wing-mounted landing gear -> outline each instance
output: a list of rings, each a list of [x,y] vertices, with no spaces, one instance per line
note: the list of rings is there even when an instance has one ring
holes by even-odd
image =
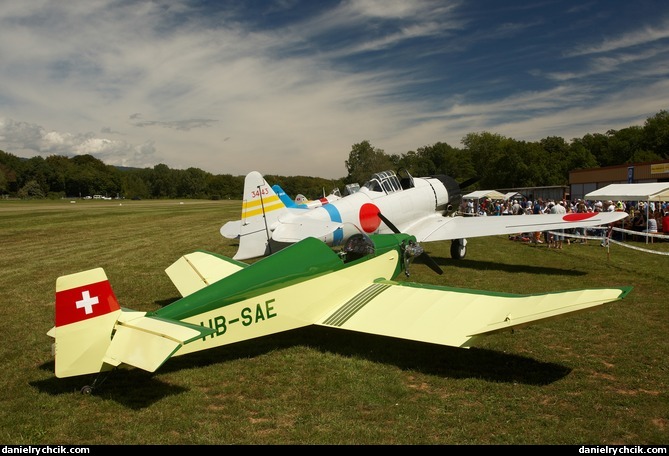
[[[453,239],[451,243],[450,253],[453,259],[463,259],[466,254],[466,249],[467,239]]]

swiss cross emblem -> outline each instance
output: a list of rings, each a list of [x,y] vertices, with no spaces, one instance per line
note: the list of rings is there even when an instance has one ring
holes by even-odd
[[[86,290],[82,292],[82,299],[75,302],[77,309],[83,308],[87,315],[93,313],[93,306],[99,303],[99,300],[97,296],[90,297],[90,291]]]
[[[89,283],[78,287],[74,287],[61,290],[56,292],[56,310],[55,314],[56,326],[61,326],[101,316],[121,309],[108,281],[104,280],[99,282]]]

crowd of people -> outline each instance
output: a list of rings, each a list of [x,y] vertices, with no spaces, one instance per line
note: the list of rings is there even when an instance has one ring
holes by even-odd
[[[560,213],[618,211],[624,211],[630,215],[613,226],[624,230],[639,232],[640,236],[632,235],[633,240],[638,240],[642,237],[640,233],[664,233],[669,234],[669,201],[660,202],[630,201],[590,201],[579,199],[572,200],[560,199],[556,200],[539,198],[535,201],[524,197],[507,200],[493,200],[486,198],[480,200],[476,206],[472,200],[464,200],[461,210],[465,215],[494,216],[554,214]],[[565,240],[565,232],[549,232],[523,233],[513,237],[514,239],[548,244],[548,247],[562,249],[563,243],[580,242],[587,243],[588,235],[601,236],[603,228],[595,228],[591,229],[577,228],[568,231],[569,236]],[[614,239],[623,240],[625,235],[620,232],[613,232]]]

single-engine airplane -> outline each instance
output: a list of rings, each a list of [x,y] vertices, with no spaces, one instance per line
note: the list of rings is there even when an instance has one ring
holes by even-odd
[[[375,173],[359,190],[332,201],[326,201],[308,210],[297,210],[286,207],[260,173],[254,171],[246,175],[242,208],[242,220],[225,223],[220,231],[225,237],[227,231],[235,232],[239,239],[238,249],[233,259],[244,260],[268,255],[307,237],[314,237],[331,246],[340,246],[361,227],[365,233],[387,234],[397,231],[413,235],[420,242],[451,240],[450,257],[461,260],[466,254],[467,238],[495,235],[554,230],[605,225],[615,222],[627,216],[624,212],[603,212],[556,214],[533,216],[468,217],[456,215],[462,199],[461,189],[472,184],[466,182],[461,184],[449,176],[443,175],[414,178],[405,169],[396,174],[393,170]]]
[[[56,282],[55,325],[47,334],[54,338],[55,375],[59,378],[107,372],[123,364],[152,372],[172,357],[311,325],[316,325],[456,347],[469,347],[482,336],[587,309],[621,299],[631,291],[631,287],[602,288],[529,295],[516,295],[420,284],[394,280],[403,271],[408,277],[410,264],[419,256],[438,273],[443,272],[411,235],[401,233],[368,235],[361,232],[351,236],[338,252],[312,236],[248,265],[214,253],[199,251],[184,255],[165,270],[183,298],[150,313],[121,308],[102,267],[59,277]],[[100,377],[82,388],[82,393],[91,393]]]

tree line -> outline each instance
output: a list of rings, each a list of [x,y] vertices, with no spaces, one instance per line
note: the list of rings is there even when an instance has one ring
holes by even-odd
[[[269,184],[279,184],[290,196],[301,194],[313,199],[351,183],[363,184],[375,171],[406,169],[415,177],[446,174],[461,182],[474,177],[480,178],[470,190],[483,189],[568,185],[570,170],[661,161],[669,158],[669,113],[663,110],[646,120],[643,126],[631,126],[623,129],[591,134],[568,141],[560,137],[547,137],[538,141],[520,141],[490,132],[469,133],[461,140],[462,148],[440,142],[400,154],[388,154],[365,140],[353,145],[345,163],[347,176],[334,180],[319,177],[264,175]],[[150,168],[127,168],[108,165],[91,155],[33,157],[25,160],[0,149],[0,193],[3,197],[34,198],[71,198],[99,195],[116,198],[169,199],[240,199],[243,192],[244,177],[227,174],[215,175],[197,168],[173,169],[162,163]]]

